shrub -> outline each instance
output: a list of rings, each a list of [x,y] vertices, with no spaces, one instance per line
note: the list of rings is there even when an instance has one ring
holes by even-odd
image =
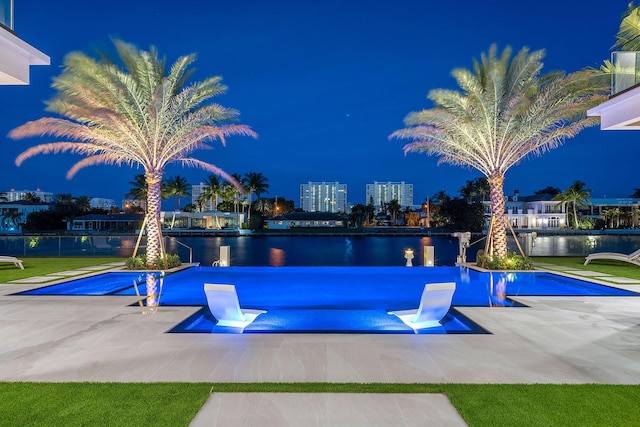
[[[126,261],[126,265],[127,269],[134,270],[146,270],[146,255],[144,254],[129,258]],[[174,268],[180,266],[181,262],[179,256],[174,254],[167,254],[165,258],[166,258],[168,269]],[[160,257],[155,262],[151,269],[154,270],[165,270],[164,258]]]
[[[508,253],[506,257],[502,258],[490,255],[479,254],[477,258],[477,265],[490,270],[532,270],[533,266],[530,259],[515,253]]]

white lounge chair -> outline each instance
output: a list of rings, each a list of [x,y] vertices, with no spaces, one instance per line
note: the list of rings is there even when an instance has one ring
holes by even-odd
[[[230,284],[207,284],[204,285],[205,293],[210,311],[217,320],[216,325],[234,327],[243,329],[254,321],[259,314],[267,313],[263,310],[241,309],[238,298],[235,286]]]
[[[17,267],[24,270],[23,261],[15,257],[11,256],[0,256],[0,262],[11,263],[12,263]]]
[[[634,252],[630,254],[615,253],[611,252],[607,252],[593,253],[588,255],[585,260],[584,265],[586,265],[593,260],[604,259],[617,260],[635,264],[640,266],[640,248]]]
[[[419,308],[415,309],[388,312],[388,314],[397,316],[401,320],[408,326],[415,330],[441,326],[440,321],[445,317],[451,306],[452,298],[456,288],[455,282],[426,284],[421,297]]]

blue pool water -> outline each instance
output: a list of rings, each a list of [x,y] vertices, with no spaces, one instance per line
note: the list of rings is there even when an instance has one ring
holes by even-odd
[[[387,311],[417,308],[425,283],[456,281],[456,288],[451,309],[441,327],[424,330],[420,333],[481,333],[485,331],[456,311],[454,307],[477,306],[518,306],[511,298],[521,296],[636,296],[632,292],[541,272],[511,273],[485,273],[460,267],[257,267],[196,267],[162,277],[158,282],[161,291],[160,304],[164,306],[203,306],[204,308],[174,328],[171,332],[232,332],[215,325],[215,320],[209,312],[203,288],[205,283],[224,283],[235,284],[241,307],[268,310],[243,332],[333,332],[414,333],[411,329],[402,323],[397,317],[388,315]],[[25,292],[21,295],[133,295],[145,293],[145,274],[130,272],[113,272]]]

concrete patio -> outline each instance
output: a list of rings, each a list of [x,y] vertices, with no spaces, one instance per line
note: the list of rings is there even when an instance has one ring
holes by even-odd
[[[33,288],[33,284],[2,285],[0,299],[0,381],[47,381],[150,382],[160,381],[217,382],[491,383],[585,383],[640,384],[640,360],[637,356],[640,339],[640,299],[635,297],[521,297],[516,299],[528,307],[496,308],[457,308],[461,312],[491,333],[482,335],[298,334],[171,334],[166,332],[201,307],[160,307],[155,313],[137,305],[137,297],[14,296],[9,294]],[[233,404],[254,406],[269,399],[283,406],[276,416],[288,420],[286,405],[297,400],[252,394],[250,402],[240,393],[230,399],[244,399]],[[213,394],[198,418],[205,426],[218,411],[220,403],[230,397]],[[370,395],[371,399],[349,406],[355,415],[351,420],[357,424],[377,399],[388,400],[387,395]],[[333,404],[330,396],[305,396],[320,419],[323,411]],[[443,415],[442,426],[462,421],[454,410]],[[640,291],[640,284],[624,283],[617,286]],[[441,396],[429,395],[434,398],[433,408],[441,408]],[[414,407],[414,402],[405,404],[407,409]]]

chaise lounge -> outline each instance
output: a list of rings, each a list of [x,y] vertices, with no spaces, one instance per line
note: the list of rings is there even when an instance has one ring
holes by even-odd
[[[244,329],[255,320],[257,316],[267,312],[263,310],[241,309],[238,298],[235,286],[230,284],[207,284],[204,285],[204,289],[210,311],[217,320],[216,326],[226,326]]]
[[[588,265],[591,261],[600,259],[607,260],[616,260],[631,263],[640,266],[640,248],[632,253],[627,255],[627,254],[608,252],[593,253],[588,255],[585,260],[584,265]]]
[[[24,270],[23,261],[15,257],[11,256],[0,256],[0,262],[8,263],[12,263],[17,267]]]
[[[395,311],[388,312],[388,314],[397,316],[405,324],[415,330],[441,326],[441,320],[445,317],[451,306],[452,298],[456,288],[455,282],[426,284],[422,294],[419,307],[415,309]]]

